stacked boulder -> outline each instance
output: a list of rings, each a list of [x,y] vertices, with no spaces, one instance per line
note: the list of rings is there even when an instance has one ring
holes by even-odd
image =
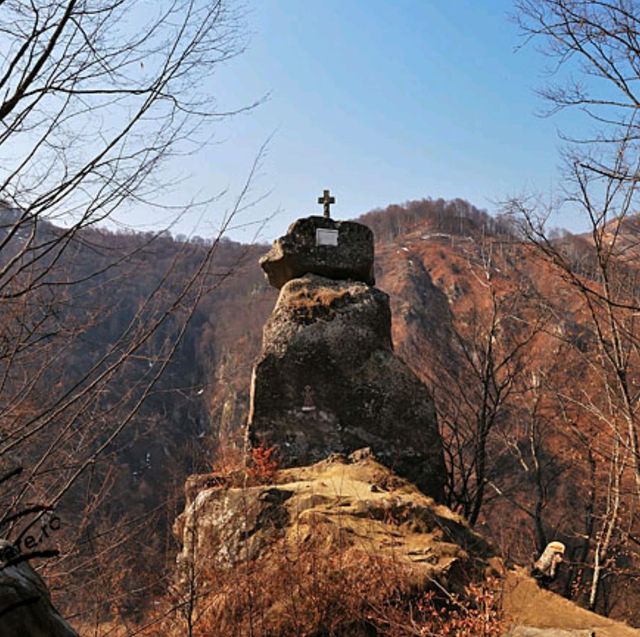
[[[347,454],[368,446],[379,460],[435,498],[441,498],[445,473],[442,448],[432,399],[427,389],[405,363],[394,354],[391,336],[391,315],[388,295],[373,286],[374,243],[372,230],[359,223],[314,216],[295,221],[260,262],[270,283],[281,290],[276,305],[264,329],[262,352],[253,372],[248,430],[251,445],[276,446],[282,466],[302,466],[322,460],[332,453]]]

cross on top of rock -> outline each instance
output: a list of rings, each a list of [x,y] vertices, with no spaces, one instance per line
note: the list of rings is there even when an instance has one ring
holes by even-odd
[[[323,192],[323,196],[318,198],[318,204],[324,204],[324,217],[330,218],[330,205],[335,203],[335,197],[330,195],[330,191],[326,188]]]

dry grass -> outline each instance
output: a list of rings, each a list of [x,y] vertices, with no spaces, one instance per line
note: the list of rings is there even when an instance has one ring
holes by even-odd
[[[216,496],[218,502],[233,501],[236,514],[227,523],[247,535],[238,546],[224,540],[225,533],[209,533],[207,525],[191,527],[207,534],[181,555],[181,581],[156,609],[149,627],[137,633],[149,637],[426,637],[434,635],[493,637],[501,634],[502,624],[499,593],[472,582],[473,578],[483,579],[484,568],[452,543],[442,527],[456,524],[455,516],[444,517],[447,511],[370,459],[348,464],[338,460],[305,468],[276,471],[269,448],[259,447],[248,463],[256,474],[251,481],[267,483],[265,488],[222,487]],[[290,513],[285,527],[273,526],[260,516],[273,511],[268,507],[255,509],[254,503],[278,490],[291,495],[278,510],[278,521],[285,508]],[[246,495],[246,522],[242,523],[242,499],[237,501],[238,491]],[[224,525],[225,507],[215,513]],[[253,542],[263,547],[258,554],[250,548]]]
[[[433,635],[458,635],[462,637],[496,637],[504,633],[499,598],[493,581],[489,587],[470,583],[461,595],[450,594],[441,586],[429,591],[415,590],[392,559],[381,557],[342,543],[340,533],[331,534],[319,528],[308,534],[294,547],[284,542],[280,543],[268,554],[258,560],[238,565],[233,569],[211,569],[199,576],[202,588],[198,593],[188,623],[184,605],[162,624],[144,633],[147,637],[189,636],[196,637],[349,637],[378,635],[388,637],[427,637]],[[186,628],[189,622],[192,626],[191,634]]]
[[[325,310],[329,309],[350,295],[349,291],[345,289],[334,289],[326,287],[311,289],[307,287],[297,287],[295,292],[291,292],[288,298],[288,304],[292,309],[315,311],[319,309]]]

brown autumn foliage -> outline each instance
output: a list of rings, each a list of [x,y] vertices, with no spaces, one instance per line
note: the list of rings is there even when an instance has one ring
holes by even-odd
[[[266,484],[271,483],[278,470],[279,466],[277,458],[277,446],[272,446],[266,447],[263,442],[256,447],[251,448],[249,455],[249,463],[247,469],[247,475],[250,481],[255,481],[260,484]]]
[[[291,295],[290,305],[303,313],[306,310],[310,317],[314,315],[314,309],[320,306],[324,308],[329,308],[348,294],[346,291],[338,291],[327,289],[315,290],[311,292],[305,287],[299,289],[296,293]]]
[[[97,448],[108,445],[56,504],[54,512],[61,521],[60,529],[44,538],[38,550],[59,551],[60,555],[41,564],[55,595],[75,613],[103,620],[123,613],[140,612],[152,594],[165,588],[164,576],[172,569],[173,540],[169,528],[178,510],[185,475],[208,469],[213,445],[207,407],[217,358],[212,337],[216,322],[216,305],[227,306],[224,285],[230,271],[242,267],[247,252],[257,254],[262,248],[222,242],[217,257],[206,271],[206,303],[192,315],[188,331],[180,332],[193,306],[193,295],[185,296],[156,329],[151,329],[211,247],[205,244],[178,242],[167,235],[124,233],[86,228],[48,277],[79,281],[72,287],[47,291],[46,285],[32,296],[1,303],[3,333],[0,339],[0,370],[2,390],[0,405],[0,475],[24,465],[2,493],[3,516],[21,503],[47,505]],[[56,226],[43,222],[38,225],[38,242],[46,243],[58,237]],[[25,526],[14,522],[3,525],[3,535],[18,539]],[[0,215],[0,238],[10,231],[13,224]],[[115,359],[119,366],[117,375],[108,369]],[[80,398],[65,405],[67,392]],[[119,436],[110,444],[110,436],[125,424]]]

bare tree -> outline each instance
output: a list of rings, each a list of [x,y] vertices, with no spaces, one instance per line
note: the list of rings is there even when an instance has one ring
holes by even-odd
[[[532,343],[541,332],[546,320],[543,311],[530,322],[526,314],[526,289],[501,291],[495,282],[494,239],[484,239],[480,242],[477,258],[468,260],[469,271],[478,283],[479,293],[471,309],[452,318],[451,346],[456,355],[457,363],[452,365],[447,353],[437,366],[438,374],[431,379],[440,425],[442,429],[448,470],[447,489],[447,502],[453,508],[460,511],[473,525],[477,522],[485,500],[487,487],[495,477],[498,461],[495,442],[500,429],[500,437],[505,435],[504,429],[517,402],[516,395],[521,392],[521,376],[526,372],[528,351]]]
[[[580,154],[586,166],[595,172],[622,179],[634,178],[638,171],[633,160],[628,164],[619,162],[619,146],[633,146],[633,157],[637,156],[640,125],[637,116],[640,99],[638,79],[640,75],[640,6],[636,0],[599,0],[595,2],[584,0],[517,0],[515,18],[527,40],[534,40],[553,63],[551,70],[560,78],[541,89],[540,93],[549,106],[547,113],[552,114],[565,109],[573,109],[585,114],[590,125],[584,132],[563,131],[564,138],[580,146]]]
[[[248,203],[249,182],[221,220],[219,235],[204,246],[181,244],[149,280],[138,304],[118,314],[104,303],[105,292],[136,283],[133,276],[150,250],[162,250],[163,233],[158,231],[118,244],[114,235],[95,226],[140,207],[151,215],[159,208],[178,216],[184,208],[166,208],[163,169],[171,158],[199,151],[212,132],[211,125],[238,110],[220,111],[207,85],[215,70],[243,49],[241,15],[225,0],[174,0],[146,3],[135,0],[91,0],[39,1],[6,0],[0,3],[0,347],[0,474],[6,476],[0,495],[0,532],[20,543],[61,503],[75,501],[67,510],[66,526],[74,531],[55,541],[66,554],[78,549],[81,535],[92,536],[91,521],[108,485],[116,480],[110,456],[118,451],[117,441],[138,417],[159,387],[201,298],[225,277],[211,267],[219,241],[236,214]],[[97,346],[86,339],[91,330],[109,331],[109,341]],[[57,561],[58,572],[77,573],[77,567]]]
[[[594,484],[607,485],[591,498],[588,529],[589,551],[583,550],[590,581],[587,604],[592,610],[599,605],[605,573],[614,573],[615,554],[628,539],[621,531],[622,526],[632,531],[638,524],[634,493],[640,492],[639,352],[636,332],[640,298],[638,284],[638,237],[636,216],[640,161],[638,109],[638,88],[640,80],[640,4],[632,0],[605,0],[591,3],[583,0],[522,0],[517,3],[517,19],[527,39],[536,41],[553,62],[558,80],[541,89],[551,114],[569,108],[586,115],[586,127],[562,133],[566,141],[564,189],[557,201],[546,208],[520,199],[509,202],[508,210],[521,218],[523,232],[542,257],[552,266],[552,270],[574,293],[588,326],[586,347],[574,344],[591,381],[591,387],[568,387],[557,390],[561,401],[576,410],[575,433],[587,443]],[[549,215],[563,209],[580,212],[588,227],[577,259],[576,243],[567,237],[553,237],[546,225]],[[595,426],[588,436],[589,422]]]

